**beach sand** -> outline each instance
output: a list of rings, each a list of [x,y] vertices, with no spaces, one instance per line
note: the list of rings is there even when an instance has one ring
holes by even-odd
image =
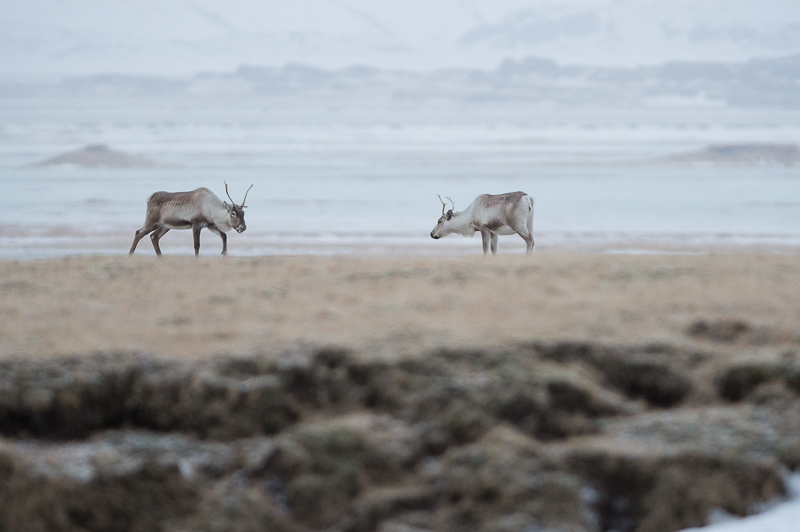
[[[490,347],[528,341],[572,339],[616,343],[656,342],[679,343],[702,341],[702,335],[691,335],[701,321],[721,322],[757,338],[747,344],[797,344],[800,333],[800,259],[791,254],[614,255],[610,254],[536,253],[530,257],[502,255],[492,258],[297,256],[247,258],[139,257],[70,257],[52,260],[0,262],[0,357],[44,357],[114,351],[136,352],[168,357],[206,357],[221,354],[262,354],[303,344],[344,346],[360,352],[391,355],[418,352],[439,347]]]

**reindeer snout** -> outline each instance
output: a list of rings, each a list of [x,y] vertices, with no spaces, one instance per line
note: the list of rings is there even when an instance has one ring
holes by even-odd
[[[435,234],[435,230],[431,232],[430,236],[434,239],[438,239],[440,238],[439,236]]]

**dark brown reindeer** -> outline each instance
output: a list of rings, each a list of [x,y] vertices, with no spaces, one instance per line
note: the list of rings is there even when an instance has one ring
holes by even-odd
[[[193,229],[195,257],[199,255],[200,241],[200,233],[203,228],[207,228],[221,237],[223,245],[222,255],[227,255],[227,231],[234,229],[239,233],[245,232],[244,208],[247,194],[253,185],[247,190],[241,205],[236,205],[228,193],[228,186],[225,182],[226,193],[231,201],[230,205],[219,198],[207,188],[199,188],[193,191],[172,193],[163,191],[156,192],[148,198],[146,218],[144,226],[137,231],[128,255],[133,254],[140,239],[149,233],[157,256],[162,256],[158,241],[171,229]]]

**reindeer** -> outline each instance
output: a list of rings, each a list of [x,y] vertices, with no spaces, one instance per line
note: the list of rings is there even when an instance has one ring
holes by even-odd
[[[229,194],[227,183],[225,182],[226,193],[231,201],[230,205],[219,198],[208,188],[199,188],[194,191],[171,193],[163,191],[156,192],[148,198],[146,218],[144,226],[137,231],[128,255],[133,255],[139,240],[149,233],[157,256],[162,256],[158,241],[171,229],[193,229],[195,257],[199,255],[200,233],[203,228],[207,228],[221,237],[223,245],[222,256],[227,255],[227,231],[234,228],[239,234],[245,231],[244,209],[247,194],[252,187],[248,188],[241,205],[236,205]]]
[[[490,248],[493,256],[497,251],[498,235],[510,235],[516,233],[526,242],[526,254],[531,254],[534,244],[532,229],[534,198],[519,190],[518,192],[496,195],[483,194],[476,197],[470,206],[461,212],[454,212],[454,201],[447,196],[453,207],[445,213],[446,203],[438,196],[442,204],[442,215],[431,233],[432,238],[437,239],[455,232],[464,236],[474,236],[475,232],[481,231],[484,255],[488,254]]]

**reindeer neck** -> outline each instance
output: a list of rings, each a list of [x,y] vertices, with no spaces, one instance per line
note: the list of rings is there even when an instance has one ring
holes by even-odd
[[[466,236],[471,236],[478,230],[472,223],[472,204],[463,211],[459,212],[454,212],[449,224],[454,232]]]

